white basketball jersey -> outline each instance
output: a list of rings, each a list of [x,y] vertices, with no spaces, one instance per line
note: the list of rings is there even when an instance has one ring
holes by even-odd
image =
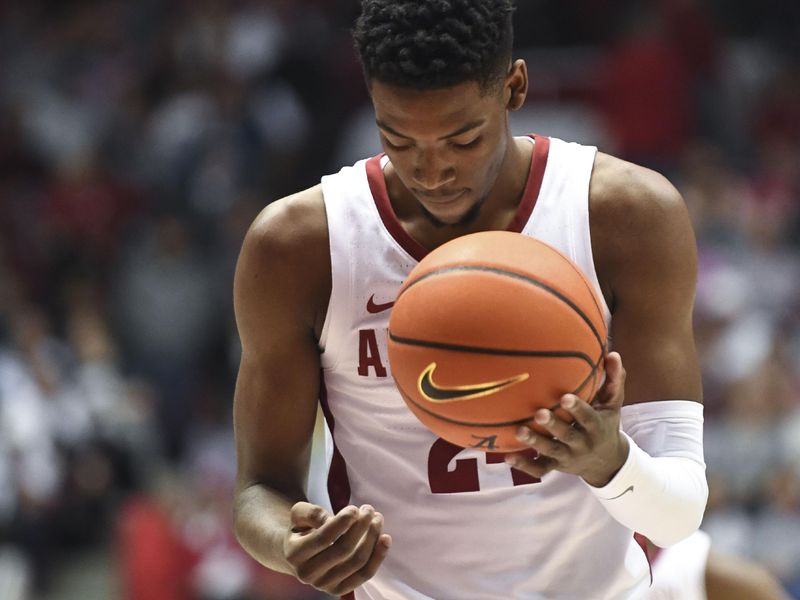
[[[334,511],[349,504],[371,504],[385,516],[384,531],[392,536],[393,544],[377,575],[354,592],[356,600],[557,599],[594,600],[631,597],[649,585],[649,567],[645,554],[628,529],[616,522],[590,493],[584,480],[573,475],[551,471],[540,483],[504,463],[501,455],[459,448],[440,439],[416,420],[395,388],[387,355],[387,330],[391,306],[403,281],[427,251],[402,228],[390,205],[383,174],[387,158],[378,156],[321,179],[329,229],[332,273],[332,291],[321,339],[323,378],[321,402],[336,445],[331,450],[328,490]],[[509,229],[534,237],[559,249],[582,268],[602,299],[592,257],[588,212],[588,188],[597,149],[533,135],[534,149],[529,177],[517,215]]]

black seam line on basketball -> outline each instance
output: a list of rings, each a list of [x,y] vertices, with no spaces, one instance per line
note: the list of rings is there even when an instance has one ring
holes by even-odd
[[[573,262],[569,260],[568,264],[572,269],[580,278],[587,290],[589,290],[594,305],[597,310],[600,319],[605,321],[605,314],[597,302],[598,298],[592,285],[588,280],[588,279],[581,269]],[[602,296],[602,291],[600,293]]]
[[[480,423],[461,421],[440,415],[434,412],[418,402],[403,389],[395,379],[396,386],[399,392],[405,399],[424,412],[440,420],[453,424],[461,425],[469,427],[497,427],[517,425],[522,425],[534,420],[535,414],[528,417],[507,422],[485,423]],[[596,363],[591,364],[593,365],[592,373],[596,372],[597,369],[604,358],[604,352]],[[560,408],[560,402],[556,402],[549,410],[553,411]],[[579,390],[586,384],[584,383],[577,389]],[[590,375],[587,380],[592,376]]]
[[[604,342],[594,325],[586,314],[572,301],[557,290],[542,282],[534,278],[510,271],[492,267],[478,266],[455,266],[453,267],[444,267],[425,274],[419,277],[405,287],[397,299],[410,288],[419,283],[433,276],[455,271],[480,271],[493,273],[527,282],[552,294],[570,307],[581,317],[591,330],[601,348],[604,347]]]
[[[592,381],[601,363],[604,359],[605,350],[604,350],[597,362],[593,364],[592,368],[589,374],[577,388],[570,393],[573,395],[579,396],[581,392],[590,381]],[[559,400],[549,407],[549,410],[554,411],[561,407]],[[592,397],[588,399],[588,403],[591,403],[596,392],[596,390],[592,392]]]
[[[584,380],[576,389],[571,392],[574,395],[579,395],[580,393],[593,378],[596,372],[597,368],[596,366],[592,368],[589,374]]]
[[[479,423],[462,421],[443,416],[432,411],[417,402],[414,398],[410,396],[397,384],[398,390],[405,399],[412,403],[418,408],[424,412],[440,420],[453,424],[476,428],[483,427],[496,427],[516,425],[521,425],[534,420],[534,415],[524,418],[512,421],[488,423]]]
[[[544,351],[500,349],[471,346],[467,346],[409,338],[394,335],[390,331],[389,336],[390,340],[396,343],[404,345],[419,346],[459,352],[505,356],[559,358],[575,358],[583,361],[592,367],[594,363],[590,357],[584,353],[571,351]]]
[[[593,365],[591,371],[587,377],[576,390],[572,392],[574,395],[578,395],[584,388],[594,377],[600,365],[604,360],[605,355],[607,350],[607,346],[604,346],[602,350],[601,354],[597,361]]]
[[[476,428],[483,427],[497,427],[517,425],[522,425],[534,420],[535,414],[528,417],[506,422],[480,423],[462,421],[443,416],[432,411],[418,402],[411,396],[395,381],[396,386],[399,392],[405,399],[424,412],[437,419],[453,424]],[[593,368],[589,376],[579,387],[573,394],[577,394],[580,389],[582,389],[596,371],[604,357],[602,355],[597,362],[593,364]],[[549,408],[552,412],[560,407],[560,403],[558,402]]]

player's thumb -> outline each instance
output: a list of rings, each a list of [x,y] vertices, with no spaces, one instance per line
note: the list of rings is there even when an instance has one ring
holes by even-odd
[[[330,515],[323,507],[306,502],[301,501],[293,505],[290,512],[290,517],[293,531],[299,532],[319,528],[327,519]]]
[[[610,352],[605,358],[605,365],[606,377],[598,407],[617,409],[623,405],[624,399],[624,391],[626,376],[626,372],[623,366],[619,353],[615,352]]]

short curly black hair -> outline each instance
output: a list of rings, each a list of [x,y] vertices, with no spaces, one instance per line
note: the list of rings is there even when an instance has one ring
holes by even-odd
[[[362,0],[362,11],[354,29],[353,35],[368,84],[375,80],[390,84],[421,90],[438,89],[469,81],[477,81],[484,92],[503,79],[511,61],[513,38],[512,15],[514,11],[514,0]]]

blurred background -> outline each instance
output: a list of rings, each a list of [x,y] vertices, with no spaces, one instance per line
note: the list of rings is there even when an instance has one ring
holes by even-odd
[[[4,600],[220,600],[311,599],[320,595],[258,567],[239,550],[230,533],[230,497],[235,465],[230,417],[239,350],[231,309],[231,280],[237,254],[247,226],[263,206],[379,149],[371,109],[348,32],[358,11],[356,0],[181,0],[95,1],[27,0],[0,2],[0,598]],[[520,1],[516,19],[518,56],[528,59],[532,93],[525,109],[514,115],[514,129],[582,141],[664,172],[681,190],[692,214],[701,250],[696,328],[705,381],[707,458],[711,497],[704,525],[717,549],[758,559],[800,599],[800,2],[793,0]]]

